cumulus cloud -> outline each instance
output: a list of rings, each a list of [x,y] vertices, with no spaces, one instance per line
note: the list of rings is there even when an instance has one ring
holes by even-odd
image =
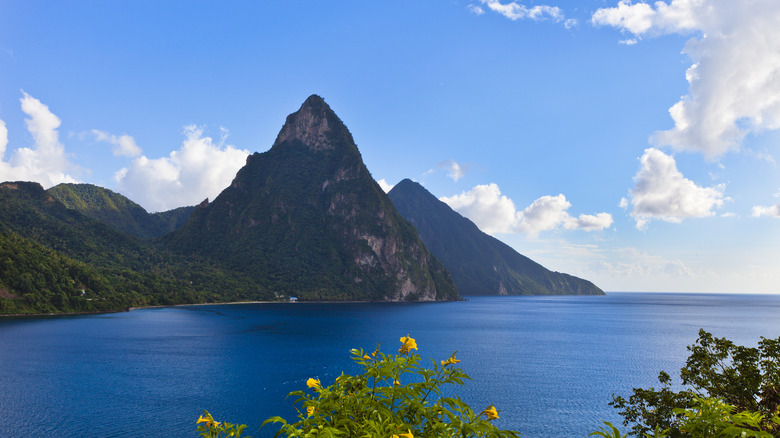
[[[25,120],[26,127],[33,140],[33,144],[31,148],[22,147],[14,150],[7,161],[4,160],[6,149],[8,145],[7,126],[0,120],[0,181],[19,180],[33,181],[41,183],[45,188],[61,183],[72,183],[78,181],[67,173],[76,167],[67,159],[64,145],[60,142],[58,129],[61,123],[60,119],[50,111],[48,107],[22,90],[23,96],[20,100],[22,111],[28,116]]]
[[[752,216],[755,217],[767,216],[771,217],[780,218],[780,205],[775,205],[773,206],[754,206],[752,209]]]
[[[113,145],[112,151],[115,156],[136,157],[142,155],[142,150],[136,143],[133,137],[124,134],[120,136],[113,135],[93,128],[92,133],[96,141],[102,142],[106,142]]]
[[[671,129],[657,132],[650,138],[654,146],[670,146],[677,150],[699,151],[712,160],[730,151],[739,150],[742,140],[747,134],[780,128],[780,34],[776,31],[780,16],[780,2],[773,0],[754,0],[747,2],[736,2],[729,0],[685,0],[657,1],[652,5],[621,0],[616,7],[599,9],[593,15],[591,21],[594,25],[613,26],[638,38],[668,34],[697,34],[684,47],[683,51],[693,62],[685,74],[689,85],[689,92],[668,110],[675,124]]]
[[[228,186],[239,169],[244,165],[249,152],[221,142],[216,143],[209,137],[204,136],[202,128],[191,125],[184,128],[185,139],[179,149],[172,152],[166,157],[151,159],[143,155],[134,159],[129,166],[118,171],[115,175],[118,190],[151,211],[162,211],[186,205],[193,205],[208,197],[212,199]]]
[[[655,148],[647,148],[640,160],[640,169],[634,178],[635,186],[630,191],[630,202],[626,199],[621,200],[621,207],[632,206],[631,215],[635,220],[638,229],[643,229],[650,220],[658,219],[677,224],[686,218],[695,218],[711,216],[715,214],[714,209],[721,207],[726,199],[723,194],[724,186],[708,187],[701,187],[685,177],[678,169],[674,157],[666,154]]]
[[[395,186],[390,184],[384,178],[377,181],[377,182],[382,190],[386,193],[388,193]]]
[[[565,15],[559,7],[544,5],[537,5],[529,7],[515,1],[505,4],[498,0],[480,0],[481,4],[488,8],[488,9],[514,21],[521,19],[529,19],[534,21],[549,20],[556,22],[563,22],[566,28],[570,28],[577,24],[575,19],[565,19]],[[485,10],[481,7],[473,4],[469,6],[469,10],[478,15],[482,15]]]
[[[540,232],[559,228],[591,231],[602,230],[611,226],[613,221],[611,215],[607,213],[601,213],[594,215],[581,215],[577,217],[570,216],[567,211],[571,206],[562,193],[556,196],[544,196],[536,200],[529,206],[522,211],[517,211],[512,200],[501,194],[499,187],[493,183],[486,185],[477,185],[469,191],[465,191],[458,195],[439,198],[452,208],[471,220],[483,231],[490,234],[523,232],[531,236],[537,236]]]

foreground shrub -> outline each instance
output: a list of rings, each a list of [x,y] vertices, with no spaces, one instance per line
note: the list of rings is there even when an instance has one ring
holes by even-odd
[[[326,386],[317,378],[308,378],[307,389],[290,393],[295,399],[293,403],[298,413],[298,421],[291,423],[278,416],[269,418],[262,424],[281,424],[275,437],[357,437],[390,438],[489,437],[493,438],[518,437],[518,432],[498,429],[491,421],[499,419],[499,411],[492,404],[477,413],[458,397],[445,396],[442,389],[445,385],[463,385],[468,376],[457,365],[460,361],[454,353],[448,358],[438,362],[432,360],[432,368],[420,366],[420,356],[412,351],[418,349],[415,339],[407,336],[400,339],[401,345],[397,354],[386,354],[378,347],[372,352],[355,349],[350,351],[352,358],[363,370],[359,375],[340,375],[331,386]],[[199,429],[204,437],[232,436],[223,431],[218,423],[208,426],[207,419]],[[215,435],[205,435],[213,430]]]
[[[675,392],[671,388],[671,377],[662,371],[658,377],[663,388],[636,388],[628,399],[615,395],[610,405],[620,410],[625,426],[631,426],[630,435],[646,437],[780,437],[780,347],[780,339],[761,339],[757,348],[739,346],[724,338],[717,338],[701,329],[696,343],[688,348],[691,353],[680,373],[682,383],[687,389]],[[617,438],[622,437],[618,429],[606,422],[604,427],[591,435]]]

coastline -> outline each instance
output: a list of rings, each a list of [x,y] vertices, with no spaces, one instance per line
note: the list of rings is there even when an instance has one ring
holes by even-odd
[[[103,311],[79,312],[43,313],[13,314],[0,314],[0,318],[9,317],[35,317],[58,316],[66,316],[89,315],[119,313],[145,309],[190,306],[232,305],[241,304],[340,304],[380,303],[386,303],[390,304],[397,303],[435,303],[461,301],[469,301],[464,299],[459,300],[445,301],[418,301],[414,302],[402,301],[380,301],[358,300],[347,300],[337,301],[323,300],[301,301],[284,301],[280,300],[272,301],[241,301],[221,302],[191,303],[164,305],[155,305],[132,307],[128,307],[123,310]]]
[[[325,304],[330,303],[334,304],[341,303],[360,303],[383,302],[385,301],[364,301],[358,300],[336,301],[325,301],[319,300],[317,301],[243,301],[221,302],[191,303],[164,305],[153,305],[147,306],[129,307],[123,310],[101,311],[75,312],[42,313],[4,314],[0,314],[0,318],[9,317],[32,317],[63,316],[92,315],[102,314],[121,313],[136,310],[159,308],[190,306],[230,305],[241,304],[303,304],[312,303]]]

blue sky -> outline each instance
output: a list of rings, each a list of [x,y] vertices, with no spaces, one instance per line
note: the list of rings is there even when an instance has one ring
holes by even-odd
[[[366,2],[356,1],[172,2],[0,1],[0,180],[36,180],[47,186],[70,181],[93,183],[122,193],[153,212],[212,199],[227,186],[248,153],[268,150],[284,121],[311,94],[320,94],[350,128],[371,174],[386,187],[410,177],[495,236],[548,268],[588,278],[607,291],[662,291],[778,293],[780,281],[780,176],[775,159],[780,139],[780,4],[775,0],[670,0],[646,3],[611,0],[511,1],[506,0]]]

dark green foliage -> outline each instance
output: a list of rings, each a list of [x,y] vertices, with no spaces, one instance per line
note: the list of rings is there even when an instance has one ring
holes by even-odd
[[[739,346],[724,338],[717,338],[701,329],[696,343],[688,348],[691,353],[680,373],[682,384],[689,389],[674,392],[671,388],[671,377],[663,371],[659,376],[659,381],[663,386],[660,390],[635,388],[629,399],[614,395],[610,404],[621,411],[626,426],[632,425],[631,435],[641,436],[656,428],[666,430],[670,437],[691,437],[700,435],[680,431],[680,424],[685,414],[684,410],[700,409],[701,397],[721,400],[732,407],[737,412],[752,412],[762,415],[760,429],[780,437],[780,425],[771,420],[780,405],[780,339],[761,339],[757,348]]]
[[[438,258],[450,273],[461,294],[483,294],[538,295],[548,294],[603,295],[603,291],[589,281],[561,273],[553,272],[515,251],[507,245],[479,230],[475,224],[440,201],[419,184],[406,179],[397,184],[388,194],[399,213],[415,226],[422,240],[434,256]]]
[[[141,238],[147,238],[158,237],[176,230],[185,224],[194,207],[182,207],[165,212],[150,214],[142,207],[122,195],[107,189],[89,184],[60,184],[47,190],[49,194],[69,208],[76,210],[91,218],[109,225],[114,228]]]
[[[57,201],[37,183],[11,182],[0,184],[0,274],[0,307],[0,313],[43,313],[121,310],[134,306],[163,305],[245,299],[266,299],[273,295],[261,289],[241,275],[194,256],[178,255],[89,218]]]
[[[457,299],[457,292],[444,267],[427,251],[410,224],[398,214],[390,201],[370,175],[347,128],[319,96],[310,96],[297,113],[289,116],[273,147],[268,152],[250,155],[230,186],[211,203],[198,206],[183,229],[162,238],[169,247],[183,253],[194,252],[228,265],[249,276],[266,289],[303,299],[400,300],[409,296],[400,292],[405,281],[417,288],[419,299]]]

